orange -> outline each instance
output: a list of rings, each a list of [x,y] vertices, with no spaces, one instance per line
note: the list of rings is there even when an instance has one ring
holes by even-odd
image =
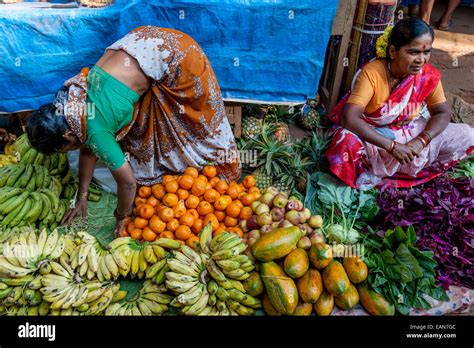
[[[198,197],[194,195],[190,195],[186,200],[186,202],[185,203],[187,208],[194,209],[198,206],[200,201]]]
[[[260,189],[259,188],[254,186],[255,187],[252,187],[248,189],[248,193],[252,193],[257,192],[255,193],[260,193]]]
[[[127,231],[129,235],[135,228],[134,222],[133,221],[131,222],[127,225]]]
[[[225,181],[220,180],[215,186],[215,188],[221,195],[225,192],[226,192],[229,186],[228,185]]]
[[[134,201],[135,202],[135,206],[137,207],[141,205],[146,203],[148,199],[140,197],[136,197]]]
[[[238,227],[232,227],[228,228],[228,230],[229,232],[238,234],[242,239],[243,235],[243,231]]]
[[[251,192],[253,193],[249,193],[253,196],[254,201],[258,200],[261,196],[261,193],[259,192]]]
[[[179,219],[180,217],[186,213],[186,209],[184,201],[180,200],[176,206],[174,207],[173,208],[174,213],[174,217]]]
[[[141,205],[136,207],[132,210],[132,212],[134,216],[138,216],[140,215],[139,212]]]
[[[179,222],[180,225],[184,225],[190,227],[192,227],[195,221],[195,217],[187,212],[180,217]]]
[[[166,223],[166,229],[172,232],[175,232],[176,230],[180,225],[179,221],[175,218]]]
[[[175,194],[179,188],[179,185],[177,181],[173,180],[170,181],[165,184],[165,186],[166,192]]]
[[[138,195],[143,198],[147,198],[151,195],[152,191],[151,187],[145,186],[141,186],[138,191]]]
[[[167,193],[163,198],[163,203],[168,207],[173,207],[177,205],[179,200],[178,196],[176,194],[172,193]]]
[[[173,209],[169,208],[165,208],[160,211],[159,215],[162,221],[167,222],[171,221],[174,217],[174,213]]]
[[[205,182],[206,183],[208,183],[208,178],[205,176],[201,174],[200,174],[197,179],[199,179]]]
[[[162,179],[162,180],[163,185],[167,184],[166,183],[174,180],[174,176],[172,175],[164,175]]]
[[[256,183],[256,179],[252,176],[250,175],[246,175],[248,176],[245,176],[242,182],[243,186],[248,189],[254,187]]]
[[[191,189],[194,182],[194,177],[186,174],[182,176],[179,182],[179,184],[182,189],[189,190]]]
[[[192,234],[191,229],[187,226],[186,226],[180,225],[175,232],[176,238],[180,240],[185,240],[192,236]]]
[[[188,175],[194,178],[197,178],[199,174],[198,170],[195,168],[191,167],[187,167],[184,172],[185,175]]]
[[[219,228],[223,228],[227,230],[227,226],[222,222],[219,223]]]
[[[160,203],[160,201],[156,198],[154,196],[150,196],[147,200],[146,204],[148,204],[156,208]]]
[[[158,199],[162,199],[166,193],[166,191],[164,185],[160,183],[161,184],[156,184],[152,186],[152,191],[154,196]]]
[[[240,200],[236,200],[232,202],[234,203],[240,207],[241,209],[245,206],[243,204]]]
[[[164,238],[175,239],[175,237],[173,233],[174,232],[169,231],[166,231],[162,232],[159,236],[160,238]]]
[[[239,216],[240,221],[241,220],[245,220],[251,218],[253,214],[252,208],[248,206],[245,206],[245,207],[241,209]]]
[[[162,209],[166,208],[166,207],[163,203],[159,203],[157,207],[156,206],[155,210],[158,215],[159,213]]]
[[[196,236],[193,235],[187,239],[186,240],[185,244],[190,247],[190,248],[195,249],[199,243],[199,238]]]
[[[250,193],[244,193],[240,198],[240,200],[244,206],[249,206],[253,203],[255,199],[254,200],[254,195]]]
[[[206,191],[209,190],[213,189],[212,188],[212,185],[210,183],[206,183]]]
[[[235,184],[231,184],[227,190],[226,192],[233,200],[237,199],[239,194],[239,190]]]
[[[204,216],[208,214],[213,213],[214,209],[214,208],[209,202],[205,201],[201,201],[198,206],[197,209],[198,213],[202,216]]]
[[[143,240],[147,241],[152,242],[157,239],[157,234],[148,227],[146,227],[143,229],[142,236]]]
[[[203,220],[201,219],[196,219],[192,227],[192,231],[197,234],[200,233],[204,226],[203,224]]]
[[[215,167],[213,166],[204,166],[203,171],[202,171],[205,176],[209,178],[212,178],[216,176],[217,175],[217,171]]]
[[[148,220],[140,217],[136,217],[134,221],[135,228],[142,229],[147,226],[148,226]]]
[[[155,215],[149,221],[149,226],[153,232],[158,233],[158,234],[164,231],[166,227],[166,223],[162,221],[159,217]]]
[[[130,235],[133,239],[140,240],[142,239],[142,229],[139,229],[135,228],[130,234]]]
[[[145,204],[140,207],[140,216],[146,219],[149,219],[154,215],[155,211],[154,207],[148,204]]]
[[[126,228],[124,227],[121,232],[121,237],[125,237],[129,236],[129,235]]]
[[[237,225],[238,224],[238,220],[235,218],[228,216],[227,215],[224,221],[225,226],[229,227],[233,227]]]
[[[203,225],[206,226],[210,221],[212,225],[212,230],[215,231],[219,226],[219,222],[214,214],[211,213],[206,215],[203,221]]]
[[[237,202],[239,201],[234,201],[226,207],[226,212],[227,216],[234,218],[238,217],[240,213],[241,209],[240,205]]]
[[[211,189],[205,191],[204,196],[203,196],[206,201],[210,203],[215,203],[220,196],[220,194],[215,190],[211,188]]]
[[[178,188],[176,195],[177,193],[178,198],[181,200],[186,200],[190,195],[189,191],[180,188],[179,190]]]
[[[200,179],[196,179],[193,184],[191,191],[192,194],[199,197],[200,196],[204,194],[206,190],[206,182]]]
[[[214,177],[210,179],[209,182],[211,184],[212,188],[214,188],[220,180],[218,177]]]
[[[186,213],[188,213],[192,215],[195,219],[199,219],[200,216],[196,209],[188,209]]]
[[[232,199],[231,198],[229,203],[229,199],[224,196],[222,196],[218,198],[218,199],[214,204],[214,206],[216,210],[224,211],[227,207],[232,201]]]
[[[216,210],[215,209],[214,213],[216,216],[219,222],[223,222],[225,218],[226,215],[224,211]]]

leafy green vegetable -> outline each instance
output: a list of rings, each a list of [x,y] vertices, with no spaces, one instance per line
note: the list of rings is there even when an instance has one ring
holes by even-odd
[[[353,189],[342,182],[330,174],[320,172],[316,172],[309,176],[305,202],[305,207],[309,208],[313,214],[319,214],[327,219],[331,214],[331,210],[333,206],[337,207],[339,211],[336,215],[336,219],[335,223],[345,224],[344,217],[349,221],[355,220],[354,228],[359,229],[367,225],[367,223],[373,220],[378,211],[378,207],[376,203],[376,196],[377,192],[375,189],[364,191]]]
[[[387,230],[383,237],[378,236],[369,226],[369,232],[365,236],[364,244],[367,250],[364,259],[370,271],[368,280],[372,287],[394,305],[398,313],[405,315],[409,314],[411,308],[430,309],[430,304],[425,297],[427,295],[437,300],[444,301],[448,300],[446,292],[435,283],[435,270],[437,263],[433,258],[433,251],[420,251],[413,245],[416,241],[416,234],[412,225],[405,231],[399,226],[392,230]]]
[[[465,159],[458,162],[454,168],[454,170],[450,176],[453,178],[464,177],[468,177],[473,178],[474,176],[474,156],[469,156],[469,157]]]

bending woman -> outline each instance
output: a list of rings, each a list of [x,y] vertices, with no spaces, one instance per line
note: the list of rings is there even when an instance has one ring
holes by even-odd
[[[474,129],[470,125],[449,123],[451,116],[451,112],[443,92],[440,72],[428,64],[434,38],[434,33],[430,26],[418,18],[407,18],[399,21],[393,28],[387,46],[386,59],[375,59],[365,65],[356,75],[354,88],[343,98],[329,115],[330,119],[337,124],[334,128],[332,141],[326,153],[330,163],[330,170],[350,187],[366,189],[379,185],[387,184],[397,187],[409,187],[429,181],[468,155],[474,148]]]
[[[27,127],[27,133],[32,146],[44,154],[80,149],[79,170],[79,192],[75,207],[65,214],[62,223],[67,223],[79,213],[86,217],[87,194],[97,158],[101,160],[108,166],[117,184],[118,206],[114,213],[117,220],[115,234],[119,235],[127,216],[131,214],[137,184],[151,185],[160,181],[165,172],[181,173],[189,166],[200,168],[208,162],[214,162],[225,153],[238,150],[226,115],[221,94],[217,81],[209,61],[200,47],[192,38],[176,30],[147,26],[137,28],[109,47],[91,70],[83,69],[79,74],[65,82],[64,86],[56,95],[55,102],[42,107],[32,115]],[[239,179],[241,167],[238,158],[230,162],[216,164],[219,175],[228,180]]]

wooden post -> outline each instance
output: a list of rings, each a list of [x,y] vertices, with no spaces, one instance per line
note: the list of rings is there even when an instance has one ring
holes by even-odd
[[[232,125],[234,125],[234,136],[235,138],[239,138],[241,137],[242,123],[242,106],[238,103],[228,102],[224,102],[225,108],[225,112],[229,122]]]

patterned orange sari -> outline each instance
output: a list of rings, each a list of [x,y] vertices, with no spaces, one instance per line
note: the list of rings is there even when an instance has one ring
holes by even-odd
[[[182,173],[187,166],[201,168],[207,163],[214,162],[219,174],[229,181],[238,179],[242,173],[236,143],[229,123],[227,119],[220,89],[209,61],[200,46],[189,36],[176,30],[144,25],[134,30],[106,49],[123,50],[136,59],[145,74],[153,80],[151,88],[141,96],[140,100],[136,103],[131,123],[118,132],[116,138],[125,154],[139,184],[150,185],[160,181],[163,174],[169,172]],[[67,103],[74,104],[73,112],[66,112],[66,117],[71,128],[82,141],[86,139],[85,118],[87,82],[87,69],[64,83],[69,93]]]

